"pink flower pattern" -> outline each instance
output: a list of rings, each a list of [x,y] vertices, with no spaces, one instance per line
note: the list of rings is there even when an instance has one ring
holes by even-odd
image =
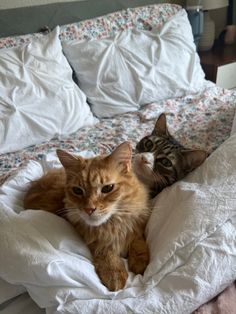
[[[96,154],[105,154],[110,152],[115,146],[124,141],[130,141],[134,149],[137,142],[144,136],[150,134],[156,120],[160,113],[165,112],[167,116],[168,127],[170,131],[181,144],[189,148],[198,148],[205,149],[210,153],[229,137],[236,106],[236,91],[232,91],[213,86],[198,94],[183,97],[154,103],[144,106],[140,111],[119,115],[111,119],[101,119],[98,124],[92,127],[85,127],[80,129],[75,133],[63,139],[54,139],[44,143],[26,148],[18,152],[1,155],[0,162],[0,182],[4,180],[11,172],[31,159],[36,160],[42,160],[46,154],[53,152],[58,148],[77,153],[86,150],[94,152]]]

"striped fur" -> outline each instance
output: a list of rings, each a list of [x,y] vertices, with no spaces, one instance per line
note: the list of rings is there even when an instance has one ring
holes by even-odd
[[[199,166],[207,157],[207,153],[202,150],[191,150],[182,146],[169,132],[167,127],[165,114],[161,114],[156,123],[154,129],[150,135],[145,137],[137,144],[136,149],[137,154],[134,159],[134,169],[139,179],[149,187],[152,196],[154,196],[167,186],[171,185],[175,182],[181,179],[190,172]]]

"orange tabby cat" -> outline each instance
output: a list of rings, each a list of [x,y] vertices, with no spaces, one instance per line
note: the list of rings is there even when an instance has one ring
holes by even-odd
[[[136,274],[143,274],[149,261],[149,254],[147,245],[144,238],[144,228],[150,212],[148,205],[148,192],[133,172],[131,165],[131,149],[129,143],[126,142],[118,146],[109,156],[99,156],[87,159],[73,155],[58,149],[57,154],[64,168],[51,171],[37,181],[33,182],[25,198],[24,203],[25,208],[41,209],[65,216],[75,227],[91,251],[96,271],[104,285],[111,291],[122,289],[125,285],[128,275],[121,257],[128,255],[128,268]]]

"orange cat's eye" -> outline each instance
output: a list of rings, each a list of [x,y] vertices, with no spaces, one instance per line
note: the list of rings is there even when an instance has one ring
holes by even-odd
[[[111,185],[107,185],[103,186],[103,188],[101,190],[102,193],[108,193],[112,191],[114,187],[114,184],[109,184]]]
[[[72,189],[75,194],[78,195],[83,195],[83,190],[79,187],[73,187]]]

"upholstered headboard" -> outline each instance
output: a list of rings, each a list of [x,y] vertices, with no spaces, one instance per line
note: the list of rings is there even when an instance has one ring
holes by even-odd
[[[46,25],[51,28],[53,28],[57,25],[62,25],[106,14],[112,12],[130,7],[135,7],[150,4],[168,2],[176,3],[183,5],[184,1],[178,0],[174,1],[156,0],[84,0],[80,1],[62,2],[23,7],[19,7],[7,9],[0,9],[0,37],[4,37],[37,32]],[[20,1],[13,1],[17,5]],[[45,3],[48,1],[44,1],[41,3]]]

